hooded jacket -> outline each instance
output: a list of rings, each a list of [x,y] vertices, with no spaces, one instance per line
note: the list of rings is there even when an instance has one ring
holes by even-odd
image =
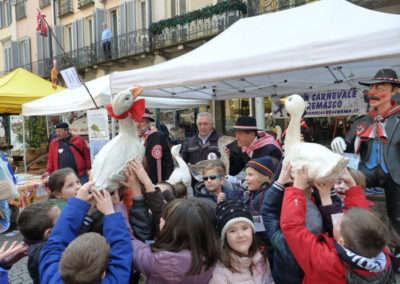
[[[319,283],[342,284],[346,283],[346,278],[349,268],[356,275],[367,278],[377,278],[379,282],[372,283],[387,283],[384,281],[391,271],[390,260],[387,250],[385,248],[384,253],[386,260],[383,271],[377,273],[366,270],[352,268],[339,257],[335,244],[334,239],[329,237],[328,234],[320,234],[316,236],[306,229],[305,224],[306,199],[303,195],[303,191],[294,187],[286,187],[282,206],[281,223],[281,228],[290,250],[305,274],[302,283]],[[347,208],[357,206],[369,210],[365,196],[360,186],[355,186],[347,190],[345,202]]]

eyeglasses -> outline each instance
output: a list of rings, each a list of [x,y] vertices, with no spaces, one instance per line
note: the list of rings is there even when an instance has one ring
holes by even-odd
[[[212,175],[208,176],[204,176],[202,179],[202,181],[206,181],[210,179],[211,180],[216,180],[214,179],[219,178],[222,176],[220,175]]]

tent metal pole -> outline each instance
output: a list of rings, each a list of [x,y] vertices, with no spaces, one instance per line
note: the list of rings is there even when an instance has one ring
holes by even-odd
[[[216,110],[215,108],[216,104],[215,99],[216,101],[216,90],[217,89],[213,88],[212,93],[212,114],[214,123],[215,123],[216,117]]]
[[[25,119],[23,115],[22,114],[22,118],[23,134],[23,154],[24,168],[24,172],[27,173],[26,155],[26,147],[25,130]]]
[[[50,138],[49,131],[48,118],[47,114],[45,117],[46,119],[46,124],[47,136],[48,140]]]

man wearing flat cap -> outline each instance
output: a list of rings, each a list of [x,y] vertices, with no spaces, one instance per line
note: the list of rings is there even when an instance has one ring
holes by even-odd
[[[143,164],[145,169],[149,176],[153,184],[155,184],[161,181],[164,181],[168,179],[174,169],[174,166],[170,149],[168,144],[168,140],[164,133],[158,131],[150,128],[150,123],[155,121],[148,109],[145,109],[145,113],[143,114],[142,119],[138,122],[136,122],[136,125],[141,143],[145,146],[145,155],[143,160]]]
[[[239,148],[237,151],[230,151],[228,150],[230,158],[230,175],[236,175],[243,169],[249,160],[260,158],[266,156],[270,156],[273,160],[276,166],[282,158],[282,151],[279,145],[273,136],[257,128],[255,117],[242,116],[237,119],[237,121],[232,130],[235,132],[235,136],[238,142]]]
[[[395,71],[391,69],[380,69],[372,80],[362,82],[358,82],[362,85],[369,86],[369,93],[368,93],[371,109],[369,113],[356,119],[345,139],[341,137],[336,137],[331,144],[332,150],[340,154],[344,152],[354,152],[360,155],[360,163],[358,169],[366,175],[367,187],[381,187],[385,190],[387,210],[388,215],[397,232],[400,233],[400,106],[392,98],[397,92],[400,86],[400,82]]]
[[[45,178],[54,171],[59,169],[68,167],[73,169],[76,173],[82,185],[88,181],[87,171],[91,169],[91,161],[89,151],[83,138],[78,135],[75,135],[69,132],[69,125],[64,122],[59,122],[55,127],[57,138],[51,141],[49,148],[48,161],[46,171],[41,178]]]

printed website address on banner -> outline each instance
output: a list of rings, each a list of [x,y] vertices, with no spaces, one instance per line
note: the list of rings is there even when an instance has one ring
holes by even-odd
[[[332,114],[341,114],[356,113],[360,110],[358,109],[347,109],[345,110],[333,110],[315,111],[307,111],[306,115],[315,115]]]

